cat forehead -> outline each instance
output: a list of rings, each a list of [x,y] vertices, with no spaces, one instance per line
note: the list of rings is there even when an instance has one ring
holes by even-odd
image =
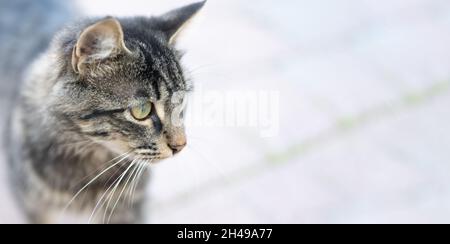
[[[153,100],[158,100],[166,98],[175,92],[187,90],[182,68],[179,63],[180,56],[175,48],[171,46],[160,36],[158,31],[146,28],[134,19],[119,19],[123,29],[125,46],[133,53],[130,55],[124,55],[118,58],[97,67],[90,72],[88,78],[91,84],[95,84],[97,90],[105,94],[105,99],[113,96],[117,99],[124,99],[132,97],[145,97]]]
[[[173,79],[169,79],[170,76],[161,75],[160,72],[143,69],[126,68],[122,70],[114,72],[108,77],[104,77],[100,80],[92,82],[95,93],[101,94],[102,100],[110,100],[121,103],[126,103],[132,101],[142,101],[149,100],[154,101],[169,100],[172,94],[184,91],[184,81],[176,81]]]
[[[140,59],[142,71],[140,74],[142,79],[144,79],[153,86],[157,85],[167,89],[169,93],[186,90],[186,84],[183,70],[179,62],[179,58],[176,51],[155,46],[147,46],[149,45],[141,42],[141,55]]]

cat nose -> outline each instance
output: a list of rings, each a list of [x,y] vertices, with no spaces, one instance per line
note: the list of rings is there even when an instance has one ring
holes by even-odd
[[[168,145],[169,147],[173,152],[173,154],[177,154],[183,150],[186,146],[187,145],[185,141],[184,144],[178,144],[172,145],[170,144]]]
[[[172,150],[173,154],[176,154],[180,152],[186,147],[187,143],[186,136],[184,132],[180,131],[174,131],[171,133],[166,133],[167,144],[170,149]]]

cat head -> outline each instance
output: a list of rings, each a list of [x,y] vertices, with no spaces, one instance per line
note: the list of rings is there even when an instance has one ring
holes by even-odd
[[[103,145],[116,153],[130,153],[136,158],[158,161],[172,156],[182,150],[187,144],[184,126],[182,122],[184,110],[183,101],[184,95],[190,90],[180,63],[180,53],[173,47],[180,32],[206,2],[201,2],[177,9],[159,17],[148,18],[144,17],[119,19],[110,17],[90,22],[80,29],[70,45],[70,51],[66,51],[66,70],[62,83],[55,92],[59,98],[54,110],[63,112],[72,122],[79,134]]]

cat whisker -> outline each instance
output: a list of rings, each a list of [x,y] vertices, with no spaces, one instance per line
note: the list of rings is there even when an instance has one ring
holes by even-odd
[[[133,164],[134,166],[134,167],[127,179],[124,186],[123,186],[121,191],[114,205],[113,206],[112,210],[110,212],[107,223],[109,223],[114,212],[114,211],[118,204],[123,194],[126,190],[129,182],[133,175],[139,167],[141,165],[139,164],[141,161],[138,162]]]
[[[130,166],[123,172],[119,178],[119,179],[112,190],[109,196],[108,197],[109,199],[107,204],[105,210],[103,218],[103,223],[105,223],[107,212],[108,210],[109,212],[109,208],[115,193],[118,187],[128,172],[135,164],[136,159],[134,159],[130,164]]]
[[[106,203],[109,196],[106,199],[105,197],[110,191],[110,190],[119,180],[122,175],[126,174],[126,171],[125,171],[121,173],[119,177],[116,178],[104,192],[98,201],[92,212],[90,217],[88,221],[88,224],[91,224],[93,220],[98,209],[103,207]],[[110,177],[110,178],[111,179],[113,176]],[[104,210],[107,211],[107,209]],[[105,199],[104,201],[102,200]]]
[[[129,201],[129,206],[131,206],[133,198],[131,197],[132,195],[133,189],[136,182],[137,177],[140,173],[140,172],[145,165],[146,161],[147,160],[144,160],[140,162],[141,164],[136,172],[131,183],[131,184],[128,194],[130,200]]]
[[[133,17],[126,21],[113,17],[99,18],[93,21],[88,18],[65,25],[48,48],[42,47],[42,57],[26,52],[36,61],[22,65],[30,72],[22,81],[24,85],[13,89],[17,96],[11,104],[7,133],[10,167],[11,180],[16,183],[12,188],[25,215],[32,223],[67,221],[77,220],[65,215],[69,212],[78,215],[94,207],[88,222],[136,222],[140,220],[136,210],[126,208],[128,192],[133,203],[139,207],[144,205],[143,188],[149,162],[165,159],[179,152],[184,146],[185,134],[184,129],[165,120],[162,112],[172,112],[175,104],[156,102],[169,100],[180,92],[191,93],[192,80],[185,76],[186,70],[181,64],[181,53],[172,46],[177,32],[205,5],[204,1],[179,8],[160,18],[149,18]],[[172,28],[157,28],[149,30],[148,26],[163,24]],[[124,86],[122,81],[126,80],[133,76],[134,83]],[[207,64],[192,70],[192,74],[212,64]],[[164,35],[163,42],[152,35]],[[125,147],[130,151],[117,157]],[[34,41],[47,42],[47,36]],[[53,89],[32,89],[36,87],[49,87]],[[164,144],[164,151],[159,148],[160,144]],[[44,11],[41,17],[48,17]],[[55,211],[62,216],[54,216]],[[19,74],[20,70],[10,71]]]
[[[109,161],[110,162],[112,162],[120,158],[121,159],[117,162],[113,164],[106,169],[100,173],[90,181],[76,193],[72,199],[70,200],[63,210],[62,213],[65,213],[70,206],[81,193],[88,187],[105,173],[128,158],[130,152],[127,152]]]
[[[93,217],[94,219],[95,214],[99,208],[101,208],[105,205],[108,198],[107,198],[104,197],[109,193],[111,188],[118,182],[121,176],[127,172],[124,172],[116,178],[104,192],[98,201],[92,212],[90,217],[88,221],[89,224],[92,223]],[[108,181],[109,183],[109,180],[113,177],[112,175]],[[105,198],[105,200],[104,202],[103,200]],[[106,208],[105,211],[107,211]],[[102,200],[103,202],[102,204]]]
[[[79,184],[95,174],[97,172],[98,172],[103,170],[101,168],[109,164],[110,163],[115,161],[124,156],[128,153],[130,153],[133,151],[129,151],[114,158],[105,163],[104,162],[101,166],[100,165],[98,169],[94,170],[94,172],[85,177],[83,177],[80,181],[76,183],[76,186],[80,185]],[[112,178],[108,179],[108,182],[110,179]]]
[[[132,199],[133,199],[138,186],[138,184],[143,174],[147,168],[147,166],[154,160],[146,160],[142,166],[140,170],[139,174],[136,180],[135,179],[134,187],[132,189],[130,197],[130,203]]]

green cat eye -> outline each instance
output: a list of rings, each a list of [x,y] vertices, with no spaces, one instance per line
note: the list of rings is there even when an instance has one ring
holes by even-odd
[[[152,104],[149,102],[147,103],[145,103],[138,106],[132,107],[130,111],[131,111],[131,115],[137,120],[141,120],[139,121],[145,120],[148,118],[151,112],[152,108]]]

